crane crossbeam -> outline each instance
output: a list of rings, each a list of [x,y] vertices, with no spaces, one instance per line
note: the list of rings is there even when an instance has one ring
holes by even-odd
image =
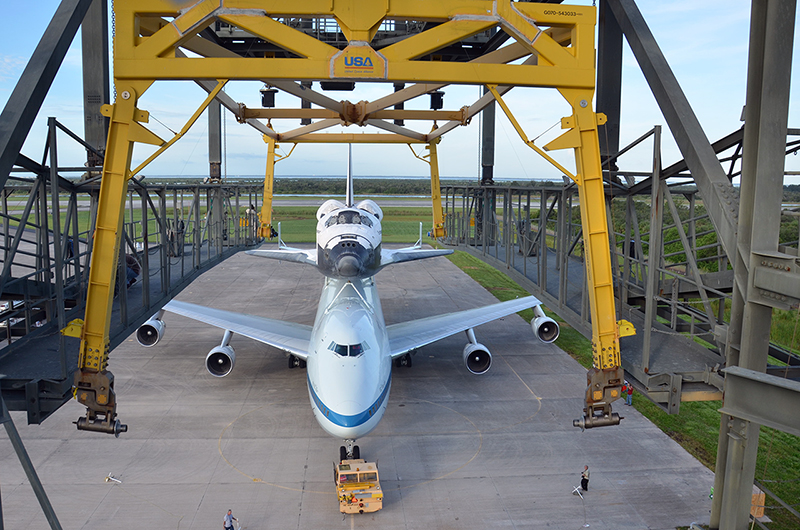
[[[87,407],[87,416],[77,426],[117,434],[122,430],[117,420],[112,374],[107,371],[109,318],[119,253],[121,212],[135,142],[162,144],[156,156],[173,141],[165,143],[136,122],[147,115],[136,107],[141,97],[156,81],[195,80],[213,97],[263,134],[269,150],[264,189],[264,205],[271,202],[275,142],[338,142],[425,143],[432,182],[434,236],[445,236],[445,225],[439,197],[437,144],[446,132],[469,123],[470,119],[496,99],[512,117],[501,97],[513,87],[540,87],[557,89],[572,109],[572,115],[562,120],[566,133],[542,149],[527,140],[516,125],[526,144],[554,163],[545,150],[572,148],[575,154],[575,171],[559,166],[579,187],[593,329],[594,369],[590,369],[582,427],[618,424],[619,416],[611,413],[611,402],[619,398],[622,379],[606,217],[598,132],[605,118],[592,110],[595,81],[594,32],[597,10],[588,6],[561,6],[504,0],[442,0],[435,2],[354,0],[346,2],[259,0],[205,0],[182,9],[173,0],[143,0],[115,3],[114,71],[118,100],[107,112],[111,119],[100,197],[95,244],[89,275],[86,317],[82,330],[79,369],[76,377],[77,399]],[[323,108],[319,109],[248,109],[219,91],[230,80],[259,80]],[[429,94],[449,84],[485,85],[493,92],[456,111],[389,109],[420,95]],[[309,81],[412,83],[372,102],[337,101],[306,88]],[[381,132],[364,134],[322,133],[318,131],[352,124],[373,127]],[[385,25],[414,27],[409,33],[373,40]],[[281,131],[270,121],[288,118],[306,119],[300,128]],[[401,120],[432,120],[432,127],[422,132],[407,128]],[[219,36],[225,33],[248,39],[248,51]],[[271,231],[271,217],[262,209],[261,235]],[[307,29],[315,24],[326,29],[324,38]],[[253,44],[267,51],[251,54]],[[332,28],[345,38],[330,38]],[[495,49],[505,39],[512,40],[510,45]]]

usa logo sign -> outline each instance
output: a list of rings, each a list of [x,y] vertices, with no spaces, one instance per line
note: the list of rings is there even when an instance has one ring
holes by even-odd
[[[331,60],[331,78],[386,78],[386,60],[377,52],[366,44],[360,45],[351,44],[343,50],[334,55]]]

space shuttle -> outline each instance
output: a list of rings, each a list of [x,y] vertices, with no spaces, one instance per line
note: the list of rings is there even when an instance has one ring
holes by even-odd
[[[205,366],[213,377],[226,377],[233,371],[236,357],[230,340],[235,333],[266,344],[288,353],[288,368],[306,368],[309,399],[314,416],[325,432],[344,441],[339,454],[340,460],[361,457],[356,440],[369,434],[378,424],[385,413],[389,398],[393,367],[411,366],[413,352],[422,347],[460,332],[465,332],[467,342],[461,354],[467,370],[476,376],[488,373],[493,358],[487,347],[477,341],[474,327],[532,307],[536,316],[531,323],[535,335],[544,343],[554,342],[559,334],[558,324],[544,314],[539,300],[532,296],[468,310],[386,325],[374,276],[388,265],[452,254],[452,249],[421,249],[421,243],[404,249],[382,249],[382,210],[373,200],[354,201],[351,154],[348,159],[347,191],[345,201],[329,199],[317,210],[316,245],[313,249],[289,248],[279,239],[279,248],[247,251],[248,255],[315,266],[323,276],[323,285],[313,326],[277,320],[173,300],[137,330],[137,340],[145,347],[154,347],[165,333],[164,314],[168,312],[191,318],[223,330],[222,342],[206,355]]]
[[[302,263],[314,266],[326,277],[350,280],[363,280],[373,277],[383,268],[391,264],[452,254],[452,249],[421,249],[421,240],[413,247],[395,250],[383,249],[381,244],[383,212],[377,203],[368,199],[354,204],[352,168],[352,154],[348,159],[347,189],[345,203],[335,199],[326,200],[316,212],[316,248],[308,250],[287,247],[279,237],[279,249],[252,250],[245,253],[255,256]]]

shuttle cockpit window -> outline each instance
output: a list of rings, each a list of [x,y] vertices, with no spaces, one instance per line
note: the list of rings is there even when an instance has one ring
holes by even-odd
[[[332,342],[329,346],[329,350],[333,351],[338,355],[344,357],[356,357],[360,356],[363,352],[369,349],[366,343],[357,344],[353,345],[342,345]]]
[[[371,227],[372,223],[369,218],[354,211],[343,211],[329,218],[326,222],[326,228],[336,224],[364,224]]]

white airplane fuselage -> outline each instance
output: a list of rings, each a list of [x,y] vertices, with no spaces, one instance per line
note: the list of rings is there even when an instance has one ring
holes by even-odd
[[[326,278],[312,332],[307,361],[307,383],[313,412],[321,427],[332,436],[354,440],[364,436],[375,428],[386,410],[391,381],[392,359],[382,311],[375,284],[372,278],[348,280],[333,278]]]
[[[254,250],[248,254],[313,265],[325,278],[313,327],[308,326],[174,301],[138,329],[137,338],[142,345],[149,347],[157,344],[164,332],[163,313],[168,310],[225,330],[221,344],[213,348],[206,357],[206,368],[215,377],[225,377],[233,370],[236,355],[230,342],[234,332],[279,348],[289,353],[289,367],[306,365],[308,392],[314,416],[322,428],[332,436],[345,440],[348,457],[358,452],[353,442],[374,430],[386,411],[390,390],[393,361],[410,366],[410,351],[465,330],[469,341],[461,353],[466,367],[473,374],[486,374],[491,364],[491,353],[477,341],[471,328],[529,307],[534,307],[533,329],[542,341],[551,342],[558,337],[558,325],[543,313],[536,298],[528,297],[474,309],[445,314],[386,326],[373,275],[387,265],[449,254],[450,250],[423,250],[418,246],[401,249],[382,249],[381,208],[371,200],[363,200],[354,205],[349,193],[348,201],[327,200],[317,211],[316,248],[311,250],[283,248]]]

